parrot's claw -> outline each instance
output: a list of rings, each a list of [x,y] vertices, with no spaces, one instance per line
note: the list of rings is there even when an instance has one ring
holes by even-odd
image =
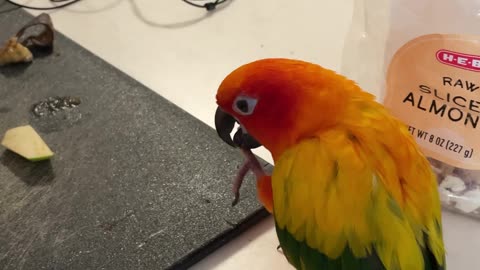
[[[243,165],[240,168],[236,177],[235,178],[233,185],[233,192],[235,197],[232,203],[232,207],[236,205],[238,203],[240,195],[240,188],[242,184],[244,179],[250,168],[249,163],[248,161],[244,161]]]
[[[240,195],[237,191],[237,193],[235,193],[234,201],[233,199],[231,206],[232,204],[232,207],[236,206],[238,204]]]
[[[277,247],[277,251],[283,254],[283,253],[280,243]]]

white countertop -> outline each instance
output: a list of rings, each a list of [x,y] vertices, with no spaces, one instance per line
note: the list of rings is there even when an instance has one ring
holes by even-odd
[[[192,7],[179,0],[84,0],[65,9],[50,11],[56,29],[113,65],[179,106],[213,128],[213,117],[216,106],[214,95],[219,84],[226,74],[239,65],[255,59],[267,57],[288,57],[302,59],[318,63],[328,68],[339,70],[340,66],[344,39],[350,23],[354,0],[334,0],[326,1],[304,0],[264,0],[260,1],[246,0],[232,0],[210,15],[202,9]],[[276,248],[278,244],[273,227],[272,219],[268,218],[196,265],[192,269],[292,269]],[[447,251],[447,262],[449,269],[480,269],[480,259],[475,258],[480,248],[480,222],[444,211],[444,234]],[[48,4],[48,0],[16,0],[21,3],[40,6]],[[271,162],[271,156],[264,150],[255,153]],[[39,14],[38,10],[31,13]]]

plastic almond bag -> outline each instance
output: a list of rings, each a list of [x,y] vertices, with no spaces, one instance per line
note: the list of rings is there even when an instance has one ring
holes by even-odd
[[[429,159],[437,175],[442,203],[445,207],[471,216],[480,217],[480,0],[356,0],[351,28],[345,43],[341,72],[359,83],[362,88],[374,94],[396,116],[407,124],[411,133]]]

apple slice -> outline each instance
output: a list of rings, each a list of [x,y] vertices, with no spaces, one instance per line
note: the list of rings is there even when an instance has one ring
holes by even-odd
[[[10,129],[6,132],[1,144],[8,149],[14,152],[31,161],[38,161],[45,160],[51,158],[54,154],[42,139],[39,135],[30,125],[26,125]]]

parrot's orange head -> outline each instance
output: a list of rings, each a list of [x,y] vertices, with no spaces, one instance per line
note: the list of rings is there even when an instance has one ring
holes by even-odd
[[[218,107],[215,117],[215,123],[218,134],[224,141],[233,146],[253,148],[263,145],[273,154],[281,152],[300,139],[307,136],[311,136],[313,131],[318,131],[336,125],[345,109],[347,91],[341,90],[347,79],[331,71],[314,64],[298,60],[284,59],[264,59],[249,63],[238,68],[231,73],[224,79],[219,88],[216,96]],[[241,127],[234,136],[233,141],[230,135],[236,121]]]

